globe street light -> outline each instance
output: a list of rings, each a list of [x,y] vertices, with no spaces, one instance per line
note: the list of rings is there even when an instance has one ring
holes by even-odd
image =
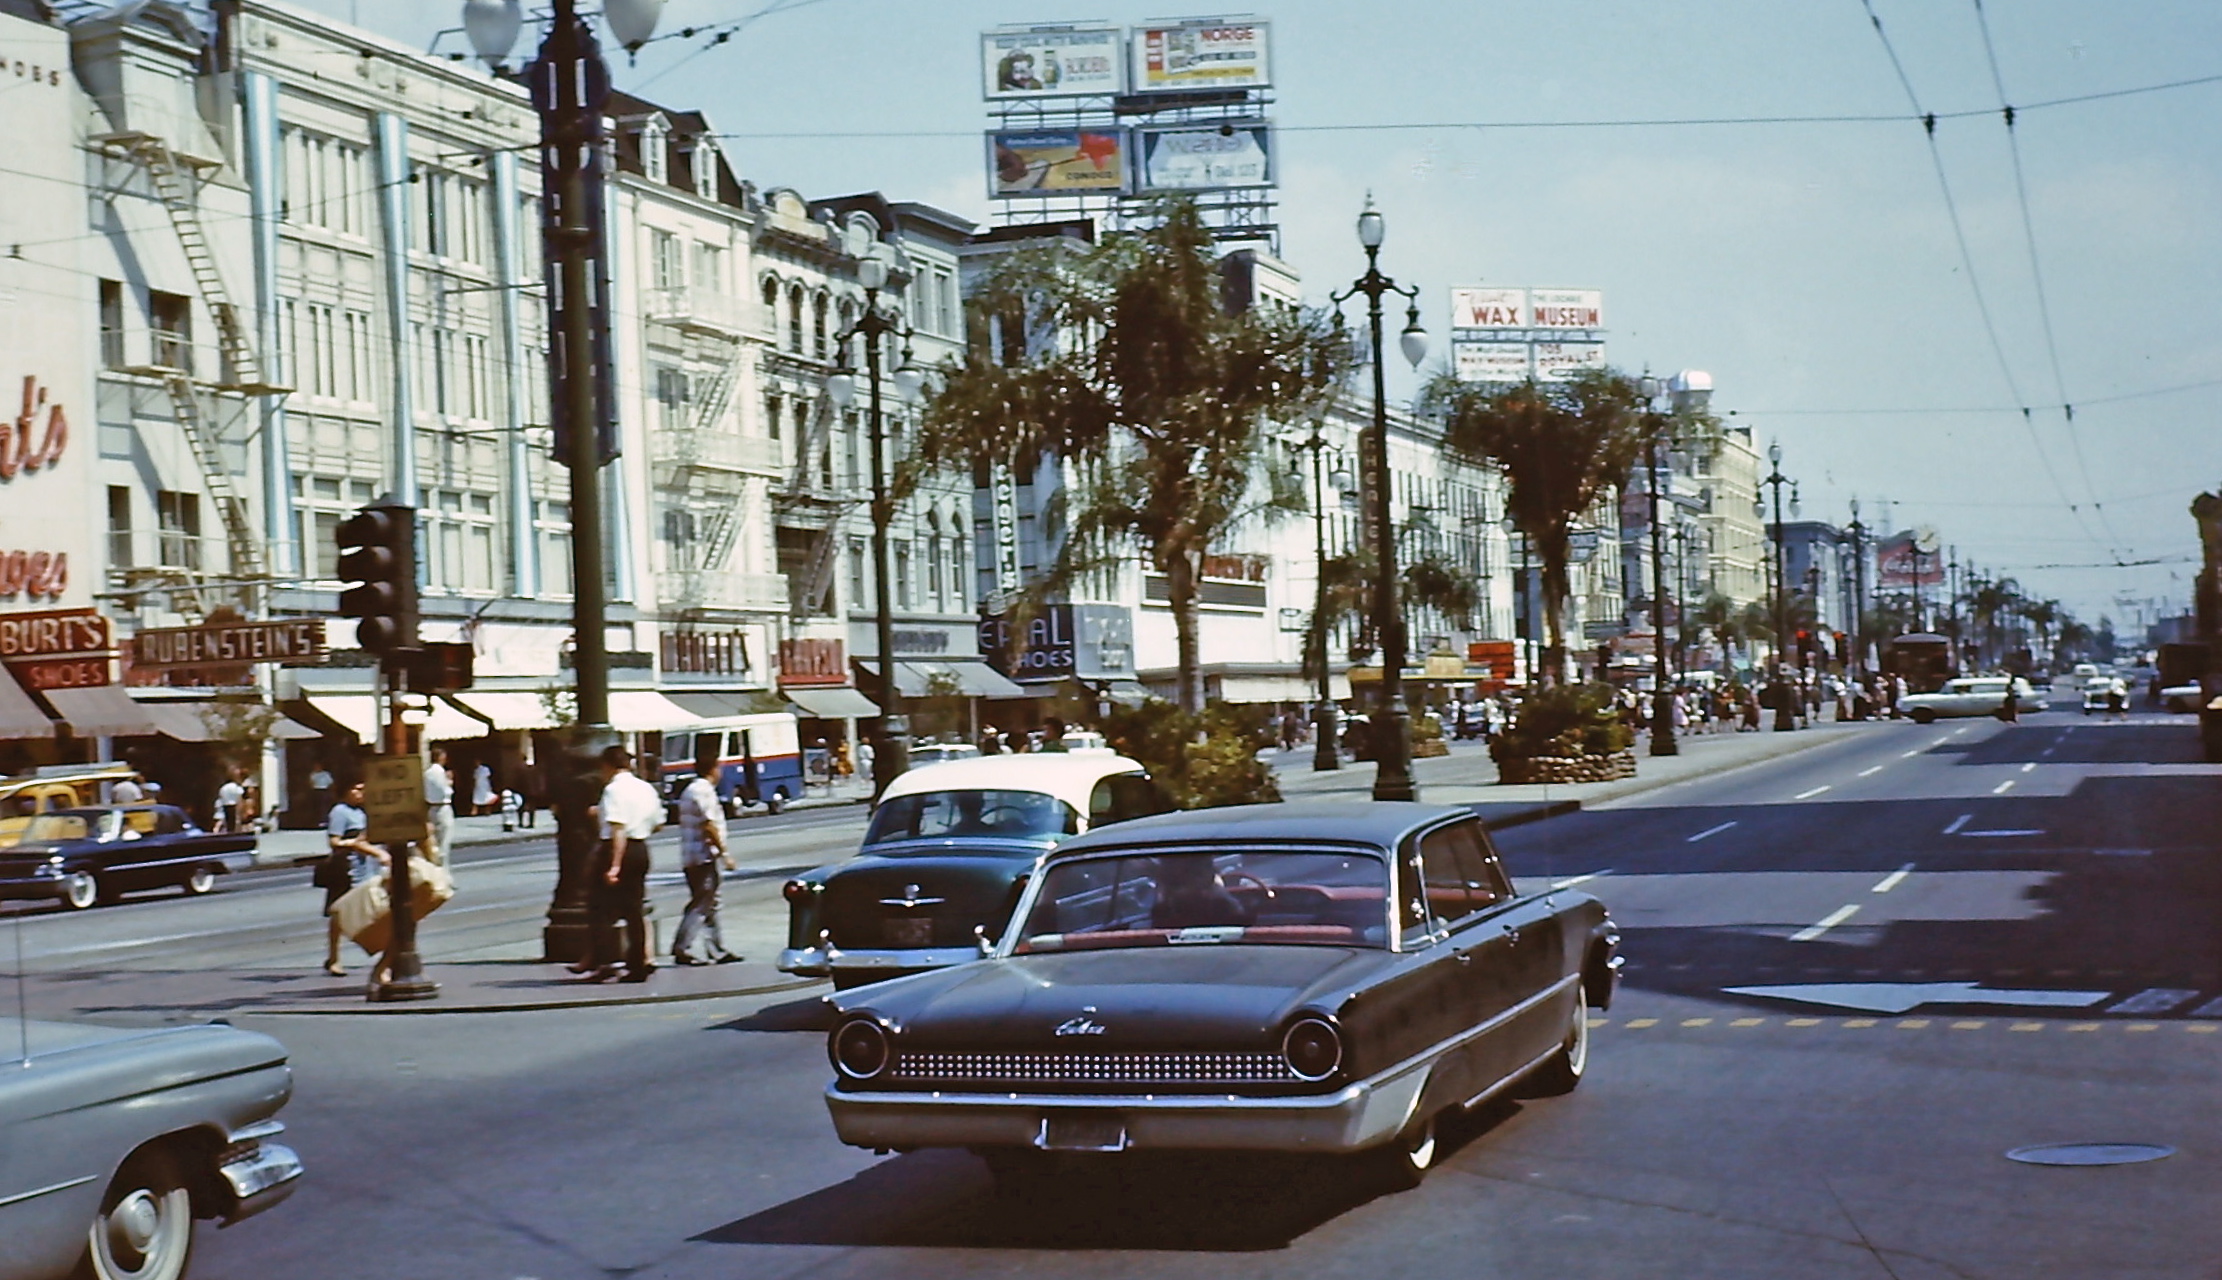
[[[1374,608],[1376,628],[1382,640],[1380,705],[1370,733],[1376,764],[1373,799],[1410,801],[1418,798],[1410,770],[1409,716],[1401,680],[1407,645],[1405,624],[1398,606],[1395,532],[1390,510],[1393,492],[1389,462],[1385,391],[1382,297],[1391,293],[1409,300],[1408,321],[1399,338],[1401,352],[1415,368],[1425,356],[1429,339],[1418,318],[1417,287],[1401,285],[1378,270],[1378,252],[1385,238],[1385,221],[1369,198],[1357,222],[1357,235],[1367,257],[1367,272],[1346,289],[1330,295],[1337,306],[1362,293],[1367,297],[1374,402],[1372,424],[1364,439],[1363,468],[1371,499],[1368,515],[1376,562]]]
[[[1773,609],[1775,629],[1775,647],[1772,664],[1775,699],[1775,731],[1788,731],[1797,728],[1793,699],[1783,687],[1783,654],[1787,646],[1786,585],[1786,560],[1782,489],[1790,481],[1779,471],[1783,449],[1778,441],[1770,443],[1767,451],[1772,473],[1761,482],[1773,489],[1774,518],[1773,537],[1774,546]]]
[[[1639,384],[1647,427],[1646,440],[1652,579],[1650,598],[1654,637],[1654,692],[1649,753],[1654,756],[1676,756],[1680,750],[1673,731],[1674,694],[1671,685],[1666,640],[1664,534],[1661,516],[1659,441],[1671,422],[1670,416],[1658,411],[1666,387],[1659,379],[1646,375]]]
[[[840,356],[836,371],[826,379],[826,392],[836,405],[846,407],[854,397],[855,380],[847,362],[851,340],[862,336],[868,393],[868,436],[871,455],[873,569],[876,576],[875,644],[879,661],[881,718],[873,758],[873,793],[876,798],[892,780],[908,768],[909,733],[896,674],[889,534],[895,505],[888,488],[882,394],[881,352],[885,337],[898,334],[906,340],[901,363],[891,374],[899,392],[907,398],[924,384],[924,372],[915,366],[908,345],[910,331],[900,318],[881,308],[878,297],[887,284],[891,266],[876,244],[866,244],[856,263],[857,278],[865,291],[865,305],[856,320],[835,336],[834,345]]]

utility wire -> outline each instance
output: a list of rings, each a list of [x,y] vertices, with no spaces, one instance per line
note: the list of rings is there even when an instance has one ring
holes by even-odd
[[[1983,292],[1935,134],[1936,116],[1923,110],[1911,81],[1871,1],[1860,1],[1916,116],[1922,123],[1925,142],[1937,178],[1956,243],[1982,323],[2003,378],[2029,432],[2033,448],[2056,492],[2095,546],[2102,541],[2089,530],[2079,505],[2068,495],[2047,452],[2008,361],[1986,296]]]
[[[2040,321],[2050,366],[2073,457],[2090,504],[2110,542],[2109,553],[2119,556],[2121,541],[2099,499],[2080,440],[2073,401],[2068,396],[2038,250],[2016,123],[2016,109],[2010,103],[1982,0],[1972,0],[2008,138],[2017,195]]]

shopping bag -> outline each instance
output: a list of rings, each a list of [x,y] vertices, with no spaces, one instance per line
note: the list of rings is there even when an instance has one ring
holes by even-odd
[[[334,906],[341,923],[341,929],[367,953],[382,954],[391,944],[392,919],[387,878],[382,876],[356,886]],[[453,880],[447,869],[420,857],[412,857],[409,862],[412,916],[419,921],[454,896]]]

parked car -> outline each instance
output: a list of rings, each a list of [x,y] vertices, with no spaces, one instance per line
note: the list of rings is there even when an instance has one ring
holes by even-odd
[[[1588,1008],[1608,1007],[1616,984],[1618,931],[1597,898],[1567,888],[1517,894],[1479,817],[1467,809],[1403,803],[1244,806],[1146,817],[1070,840],[1050,852],[1022,895],[1012,923],[986,959],[831,997],[839,1015],[827,1043],[836,1078],[824,1094],[840,1140],[867,1149],[967,1147],[981,1154],[1000,1178],[1033,1178],[1047,1153],[1146,1150],[1272,1151],[1358,1154],[1401,1183],[1415,1183],[1433,1160],[1437,1121],[1526,1081],[1545,1094],[1573,1089],[1587,1068]]]
[[[947,743],[924,743],[913,745],[909,753],[909,762],[913,768],[955,760],[979,758],[981,753],[975,744],[951,742]]]
[[[99,803],[104,797],[102,787],[133,776],[135,770],[121,763],[48,766],[30,773],[0,778],[0,849],[16,844],[33,816],[41,813]]]
[[[895,779],[877,802],[858,857],[803,874],[784,886],[790,909],[789,946],[776,957],[781,972],[831,977],[837,989],[979,958],[980,940],[998,938],[1041,853],[1068,838],[1112,822],[1165,811],[1171,804],[1137,761],[1109,753],[1038,753],[976,757],[913,768]]]
[[[257,837],[253,832],[215,833],[200,830],[180,808],[167,805],[85,806],[40,814],[30,820],[17,844],[0,850],[0,898],[52,898],[75,910],[113,901],[126,892],[177,886],[190,896],[210,892],[219,874],[253,868]]]
[[[273,1141],[285,1128],[274,1117],[290,1098],[292,1081],[285,1048],[268,1036],[216,1024],[137,1031],[0,1017],[0,1280],[52,1280],[79,1275],[104,1280],[180,1280],[189,1265],[196,1219],[217,1219],[227,1226],[278,1204],[294,1190],[304,1169],[294,1151]]]
[[[2118,696],[2122,707],[2127,708],[2129,695],[2126,685],[2114,676],[2094,675],[2084,681],[2080,695],[2081,711],[2086,715],[2110,710],[2115,704],[2114,699]]]
[[[1940,718],[1990,716],[2000,715],[2003,709],[2010,680],[2016,692],[2018,712],[2027,713],[2047,710],[2050,704],[2026,680],[2019,677],[1993,676],[1989,677],[1965,677],[1948,680],[1938,692],[1907,694],[1899,703],[1901,713],[1920,724],[1929,724]]]

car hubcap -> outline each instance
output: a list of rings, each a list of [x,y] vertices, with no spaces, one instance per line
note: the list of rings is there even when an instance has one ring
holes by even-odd
[[[69,903],[74,907],[82,908],[92,905],[97,896],[97,886],[89,875],[79,873],[69,877],[65,883],[65,890]]]
[[[205,869],[195,869],[188,882],[188,887],[194,893],[199,894],[208,892],[213,887],[214,879],[213,874]]]
[[[160,1224],[160,1212],[151,1195],[143,1190],[134,1192],[117,1205],[110,1215],[112,1243],[131,1254],[142,1255],[153,1242]]]
[[[1589,1030],[1586,1005],[1577,1000],[1566,1048],[1567,1063],[1571,1074],[1579,1078],[1585,1068]]]

